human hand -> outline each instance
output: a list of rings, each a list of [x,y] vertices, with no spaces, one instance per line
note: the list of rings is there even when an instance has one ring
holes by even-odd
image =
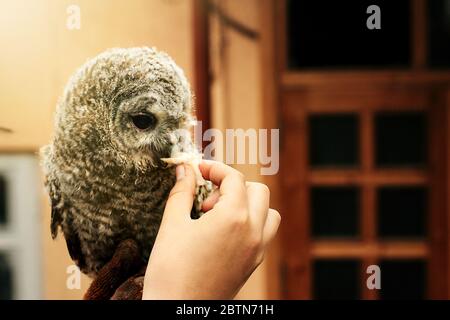
[[[266,185],[246,181],[240,172],[222,163],[204,160],[200,165],[200,170],[204,178],[211,181],[220,188],[205,201],[203,208],[208,210],[201,218],[194,220],[190,218],[195,192],[195,175],[193,169],[188,165],[177,166],[177,181],[169,196],[159,231],[146,269],[143,294],[143,299],[229,299],[233,298],[262,260],[267,246],[276,234],[280,221],[280,216],[277,211],[269,208],[269,191]]]

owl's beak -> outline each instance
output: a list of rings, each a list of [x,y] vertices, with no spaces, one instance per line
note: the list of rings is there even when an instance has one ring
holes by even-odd
[[[154,166],[156,167],[163,168],[167,167],[167,164],[161,160],[159,159],[163,158],[167,158],[171,156],[171,152],[173,147],[173,145],[169,143],[167,143],[163,145],[156,146],[152,144],[148,146],[148,152],[152,160]]]

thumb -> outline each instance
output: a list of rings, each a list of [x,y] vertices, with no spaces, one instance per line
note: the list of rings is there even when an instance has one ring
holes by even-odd
[[[164,213],[164,217],[171,219],[172,217],[176,217],[184,219],[186,218],[190,218],[190,214],[192,209],[194,199],[196,182],[193,168],[189,165],[182,165],[177,166],[176,170],[177,180],[169,195],[166,205]]]

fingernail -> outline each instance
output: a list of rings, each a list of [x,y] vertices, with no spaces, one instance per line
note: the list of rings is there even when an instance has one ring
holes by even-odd
[[[181,180],[185,175],[185,170],[184,165],[178,165],[176,168],[176,176],[177,180]]]

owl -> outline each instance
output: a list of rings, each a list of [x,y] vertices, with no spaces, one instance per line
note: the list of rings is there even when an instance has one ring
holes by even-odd
[[[132,239],[139,245],[143,264],[147,261],[157,234],[168,195],[175,182],[175,168],[162,160],[169,158],[198,159],[199,154],[191,139],[189,131],[193,122],[190,87],[182,71],[167,54],[152,48],[109,49],[88,61],[76,71],[67,84],[57,106],[54,132],[51,143],[40,150],[46,186],[51,200],[51,234],[54,239],[60,229],[63,233],[70,255],[82,272],[94,277],[111,258],[119,243],[126,239]],[[202,182],[200,177],[192,217],[198,217],[201,213],[201,203],[213,189],[210,182]]]

